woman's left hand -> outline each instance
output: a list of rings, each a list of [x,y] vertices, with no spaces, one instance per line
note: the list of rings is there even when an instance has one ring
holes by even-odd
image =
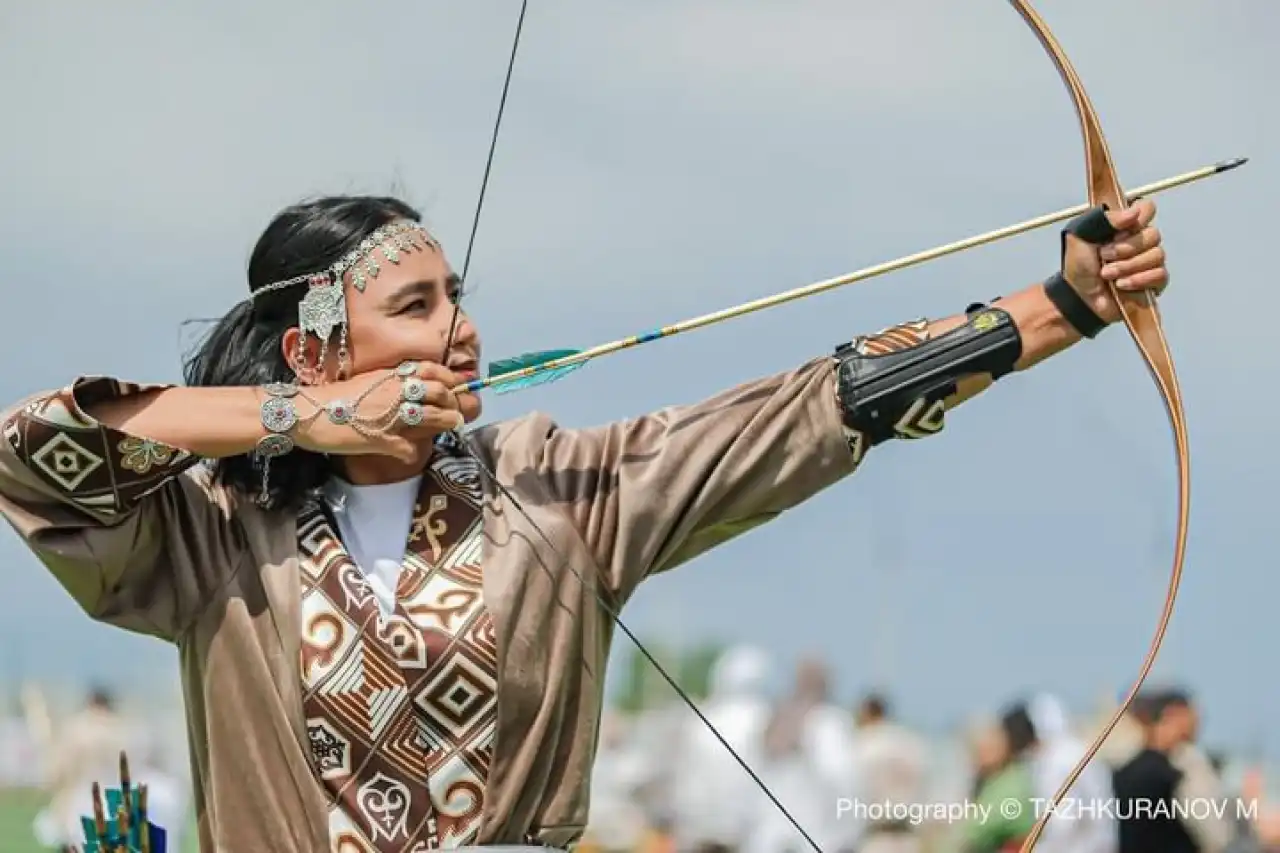
[[[1143,199],[1123,211],[1106,213],[1108,219],[1118,232],[1111,243],[1094,246],[1068,233],[1063,273],[1067,281],[1102,320],[1112,324],[1120,319],[1120,309],[1107,284],[1112,281],[1121,292],[1149,291],[1159,296],[1170,283],[1165,251],[1161,244],[1162,235],[1152,224],[1156,214],[1154,201]]]

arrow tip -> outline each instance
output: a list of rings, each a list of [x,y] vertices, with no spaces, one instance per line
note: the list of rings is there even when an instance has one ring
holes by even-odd
[[[1248,157],[1238,157],[1232,159],[1220,162],[1215,165],[1215,173],[1221,173],[1235,169],[1243,165],[1248,162]]]

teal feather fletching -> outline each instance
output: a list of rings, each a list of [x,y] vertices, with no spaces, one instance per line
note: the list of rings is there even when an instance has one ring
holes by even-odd
[[[489,378],[495,378],[502,375],[579,354],[581,350],[569,349],[558,349],[525,353],[514,357],[491,362],[489,366]],[[495,385],[491,388],[495,394],[503,394],[559,380],[585,365],[586,360],[569,365],[545,370],[505,383]]]
[[[128,853],[139,853],[143,848],[141,834],[145,816],[141,807],[139,789],[131,788],[129,827],[128,833],[122,833],[116,817],[121,812],[124,799],[121,788],[110,788],[103,791],[105,801],[105,814],[113,817],[104,821],[106,832],[105,838],[97,833],[95,817],[82,815],[80,819],[86,843],[78,849],[86,853],[106,853],[127,849]],[[146,828],[150,853],[167,853],[167,832],[147,819]]]

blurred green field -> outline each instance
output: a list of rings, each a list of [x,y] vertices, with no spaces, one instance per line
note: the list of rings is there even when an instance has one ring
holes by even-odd
[[[4,853],[46,853],[43,849],[36,844],[31,833],[31,824],[39,808],[40,800],[37,792],[18,790],[0,791],[0,850]]]
[[[0,790],[0,853],[49,853],[48,849],[37,845],[31,830],[32,823],[41,805],[41,797],[38,792],[23,790]],[[188,843],[183,853],[198,853],[193,834],[188,832]]]

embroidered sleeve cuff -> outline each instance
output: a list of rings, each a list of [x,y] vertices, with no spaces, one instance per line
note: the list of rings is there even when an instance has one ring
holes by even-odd
[[[25,468],[63,497],[66,501],[94,515],[107,518],[127,513],[143,498],[197,462],[196,456],[160,443],[106,427],[85,413],[84,406],[107,399],[119,398],[169,386],[132,384],[105,377],[85,377],[18,410],[1,426],[5,443]]]

